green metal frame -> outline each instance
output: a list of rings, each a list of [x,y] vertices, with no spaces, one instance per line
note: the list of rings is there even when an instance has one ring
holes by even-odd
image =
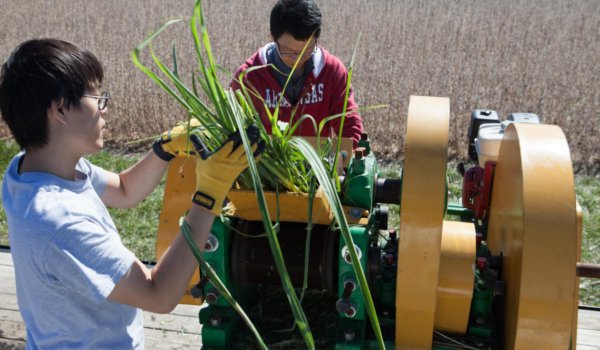
[[[364,157],[350,159],[343,191],[343,204],[368,210],[370,214],[367,226],[350,226],[350,232],[356,245],[361,251],[360,262],[364,271],[368,272],[367,264],[370,247],[377,245],[379,226],[373,214],[375,188],[378,171],[376,158],[369,152]],[[496,277],[493,270],[488,268],[476,271],[471,314],[468,329],[468,336],[477,339],[486,348],[492,341],[494,322],[492,304],[494,288]],[[240,324],[239,316],[220,295],[215,302],[200,310],[199,317],[202,326],[202,339],[204,348],[217,349],[231,348],[231,343]],[[214,251],[205,253],[205,259],[213,268],[238,301],[243,305],[251,294],[233,283],[231,273],[231,251],[232,227],[238,219],[225,217],[216,220],[210,232],[219,241],[219,247]],[[351,317],[343,313],[338,313],[339,321],[339,336],[335,345],[335,349],[356,350],[376,348],[377,344],[373,339],[366,339],[368,320],[361,290],[356,282],[356,287],[349,296],[349,302],[356,308],[356,313]],[[391,266],[383,265],[381,276],[366,276],[374,279],[374,291],[382,323],[393,325],[395,321],[395,307],[396,267],[395,262]],[[346,243],[340,238],[338,249],[338,298],[342,298],[346,279],[356,279],[352,266],[345,259],[342,253]],[[474,221],[473,212],[457,204],[446,204],[446,214],[459,216],[462,221]],[[484,243],[477,248],[477,257],[489,257],[489,251]],[[397,254],[397,247],[391,243],[383,247],[383,253]],[[385,342],[386,348],[394,348],[393,334],[388,334]],[[210,281],[204,287],[205,293],[213,287]],[[433,349],[447,349],[447,347],[436,345]],[[475,222],[481,229],[483,224]]]
[[[375,157],[371,154],[361,158],[354,157],[350,161],[344,184],[345,188],[342,203],[344,205],[356,207],[372,211],[373,205],[375,185],[377,170],[377,162]]]
[[[235,333],[235,328],[239,321],[239,316],[222,296],[218,296],[215,302],[200,311],[199,318],[202,325],[202,337],[203,347],[210,348],[227,348],[232,340]],[[239,297],[237,288],[232,282],[230,257],[231,237],[231,225],[236,220],[224,217],[215,219],[210,233],[218,240],[218,246],[216,250],[211,252],[205,252],[204,257],[219,276],[222,281],[236,299]],[[204,294],[214,288],[210,280],[204,287]]]

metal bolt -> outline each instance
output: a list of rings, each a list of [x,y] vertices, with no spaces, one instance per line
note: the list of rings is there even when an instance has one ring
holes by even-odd
[[[218,249],[219,243],[218,239],[213,234],[209,234],[209,236],[205,244],[205,251],[208,252],[213,252],[217,250]]]
[[[212,304],[216,302],[217,300],[219,295],[217,290],[213,289],[212,289],[208,292],[207,293],[205,299],[208,304]]]
[[[216,327],[220,326],[222,322],[222,318],[219,316],[212,316],[209,318],[209,322],[212,327]]]
[[[344,260],[349,264],[353,263],[352,262],[352,259],[349,251],[348,246],[345,245],[342,249],[341,254]],[[355,251],[359,260],[360,260],[362,256],[362,252],[360,248],[355,244]]]
[[[350,291],[354,291],[356,288],[356,282],[351,278],[349,278],[344,281],[344,286],[345,290],[346,288],[350,290]]]
[[[191,294],[193,298],[199,298],[203,296],[203,293],[202,288],[197,285],[193,287],[192,287],[190,291],[190,295]]]
[[[345,299],[339,299],[336,303],[336,311],[340,313],[346,314],[349,311],[350,307],[350,303]]]
[[[384,260],[387,265],[392,266],[394,262],[394,255],[390,253],[389,253],[384,256]]]
[[[348,342],[353,340],[355,337],[355,333],[354,331],[350,329],[345,329],[343,333],[344,336],[344,340]]]
[[[359,219],[362,217],[363,211],[362,209],[353,207],[349,211],[349,216],[354,219]]]
[[[347,317],[352,318],[357,314],[355,307],[351,305],[348,310],[345,314]]]
[[[475,317],[475,323],[479,325],[483,325],[485,322],[485,317],[480,315]]]

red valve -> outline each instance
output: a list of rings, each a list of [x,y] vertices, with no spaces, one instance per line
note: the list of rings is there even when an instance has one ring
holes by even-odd
[[[484,257],[479,257],[478,256],[476,265],[479,270],[484,270],[486,268],[487,264],[487,259]]]

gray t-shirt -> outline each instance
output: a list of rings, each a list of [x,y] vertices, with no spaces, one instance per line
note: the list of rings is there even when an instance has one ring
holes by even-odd
[[[27,349],[121,349],[144,348],[142,310],[126,305],[110,301],[106,298],[135,261],[135,255],[123,245],[113,222],[100,197],[106,186],[106,172],[83,158],[77,163],[78,180],[69,181],[47,173],[30,172],[19,174],[18,168],[22,152],[10,162],[3,180],[2,199],[7,218],[10,244],[15,269],[18,304],[27,329]]]

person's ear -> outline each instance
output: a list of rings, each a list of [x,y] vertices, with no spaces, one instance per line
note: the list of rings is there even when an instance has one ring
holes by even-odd
[[[61,100],[59,101],[52,101],[50,106],[48,110],[48,115],[56,120],[61,123],[65,122],[64,118],[63,101]]]

